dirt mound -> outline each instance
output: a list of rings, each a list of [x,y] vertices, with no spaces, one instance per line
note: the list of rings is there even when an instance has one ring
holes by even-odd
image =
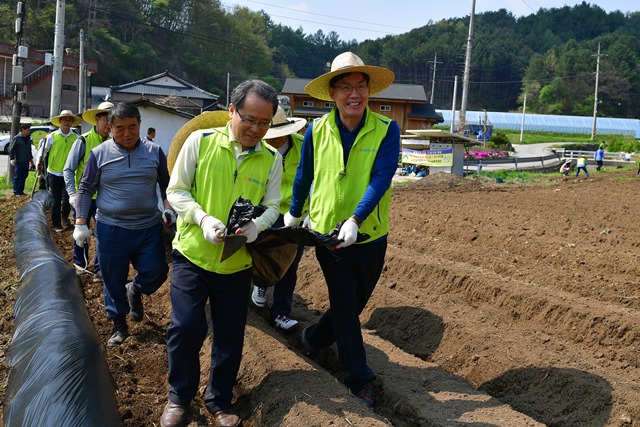
[[[340,383],[344,377],[334,348],[323,350],[317,364],[300,355],[299,334],[282,335],[265,322],[266,310],[250,309],[243,362],[236,391],[237,403],[247,427],[286,425],[295,426],[358,425],[364,426],[477,425],[631,426],[640,422],[640,230],[636,213],[640,203],[639,180],[633,171],[593,173],[591,180],[552,178],[544,185],[508,185],[481,178],[465,179],[448,174],[437,174],[394,188],[391,206],[391,228],[385,271],[361,319],[370,362],[377,375],[375,411],[368,410]],[[122,347],[107,349],[108,362],[118,387],[117,398],[125,426],[156,426],[167,394],[165,334],[170,312],[168,281],[153,297],[145,297],[145,321],[130,324],[132,335]],[[306,251],[300,266],[293,313],[303,327],[315,321],[328,306],[325,285],[312,249]],[[11,251],[12,225],[9,219],[3,223],[0,239],[3,259],[0,336],[0,381],[4,388],[8,371],[4,356],[11,332],[11,308],[18,279]],[[102,305],[102,286],[83,276],[86,306],[103,341],[112,333]],[[191,427],[208,425],[201,393],[192,405]],[[0,206],[4,218],[11,218],[24,199],[6,198]],[[71,261],[71,230],[53,238]],[[208,346],[201,355],[201,366],[208,367]]]

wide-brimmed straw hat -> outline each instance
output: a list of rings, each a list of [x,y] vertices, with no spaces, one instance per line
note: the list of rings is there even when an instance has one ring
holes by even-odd
[[[276,113],[273,117],[271,125],[264,137],[264,139],[272,139],[277,138],[295,133],[304,127],[307,123],[305,118],[287,117],[283,108],[278,106]]]
[[[94,125],[97,123],[96,116],[102,113],[107,113],[110,109],[114,107],[113,103],[107,101],[99,104],[98,108],[88,110],[82,113],[82,119],[87,122]]]
[[[207,111],[193,118],[183,125],[174,136],[172,139],[167,156],[167,164],[169,172],[171,173],[176,160],[181,149],[185,141],[190,134],[196,130],[223,127],[228,123],[230,119],[229,112],[226,110],[219,110],[215,111]]]
[[[331,79],[336,76],[345,73],[353,73],[358,72],[367,74],[370,78],[370,95],[374,95],[383,91],[393,83],[395,76],[391,70],[382,67],[365,65],[361,58],[351,52],[344,52],[336,57],[331,64],[331,71],[320,76],[313,80],[305,86],[305,92],[315,98],[328,101],[332,100],[329,94],[329,84]]]
[[[72,126],[76,126],[80,124],[82,122],[81,118],[76,115],[70,110],[62,110],[59,115],[55,116],[51,118],[51,123],[56,126],[59,127],[61,126],[60,119],[64,117],[69,117],[73,118],[74,122],[73,120]]]

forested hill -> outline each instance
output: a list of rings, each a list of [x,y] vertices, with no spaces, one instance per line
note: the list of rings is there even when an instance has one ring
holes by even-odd
[[[99,72],[92,77],[92,85],[105,86],[122,84],[168,70],[172,73],[210,92],[225,94],[229,74],[231,87],[248,77],[263,78],[280,89],[286,77],[312,78],[328,70],[326,64],[342,51],[353,50],[367,63],[389,67],[395,72],[397,82],[424,85],[428,97],[431,93],[434,60],[437,54],[434,102],[438,108],[451,108],[454,76],[460,76],[458,95],[461,91],[468,32],[469,16],[435,22],[428,20],[428,9],[424,3],[425,25],[407,33],[359,43],[341,40],[334,31],[305,34],[302,30],[275,24],[267,14],[237,7],[230,8],[215,0],[67,0],[65,25],[66,47],[77,56],[80,28],[85,32],[85,57],[98,61]],[[533,113],[591,115],[593,110],[598,43],[601,47],[598,101],[598,115],[614,117],[640,117],[640,11],[627,15],[620,12],[608,13],[599,7],[584,2],[577,6],[541,10],[526,17],[517,18],[504,9],[475,15],[468,109],[512,111],[522,108],[523,98],[527,94],[527,111]],[[26,44],[35,49],[52,51],[53,47],[56,1],[52,0],[27,0]],[[0,12],[3,16],[0,40],[15,44],[12,18],[15,14],[15,1],[0,0]]]

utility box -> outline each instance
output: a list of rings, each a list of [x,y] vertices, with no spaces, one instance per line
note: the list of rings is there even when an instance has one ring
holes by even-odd
[[[28,58],[28,47],[26,46],[19,46],[17,55],[19,58],[26,59]]]
[[[53,61],[53,54],[51,53],[45,53],[44,65],[48,65],[48,66],[52,65]]]
[[[23,74],[23,67],[21,66],[15,66],[13,67],[12,80],[12,84],[22,84]]]

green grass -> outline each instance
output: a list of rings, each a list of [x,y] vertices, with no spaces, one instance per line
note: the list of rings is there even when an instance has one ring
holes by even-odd
[[[25,193],[30,194],[33,187],[34,182],[35,178],[35,171],[30,171],[25,184]],[[0,191],[9,190],[13,190],[13,182],[11,181],[7,182],[7,176],[5,175],[0,178]]]

